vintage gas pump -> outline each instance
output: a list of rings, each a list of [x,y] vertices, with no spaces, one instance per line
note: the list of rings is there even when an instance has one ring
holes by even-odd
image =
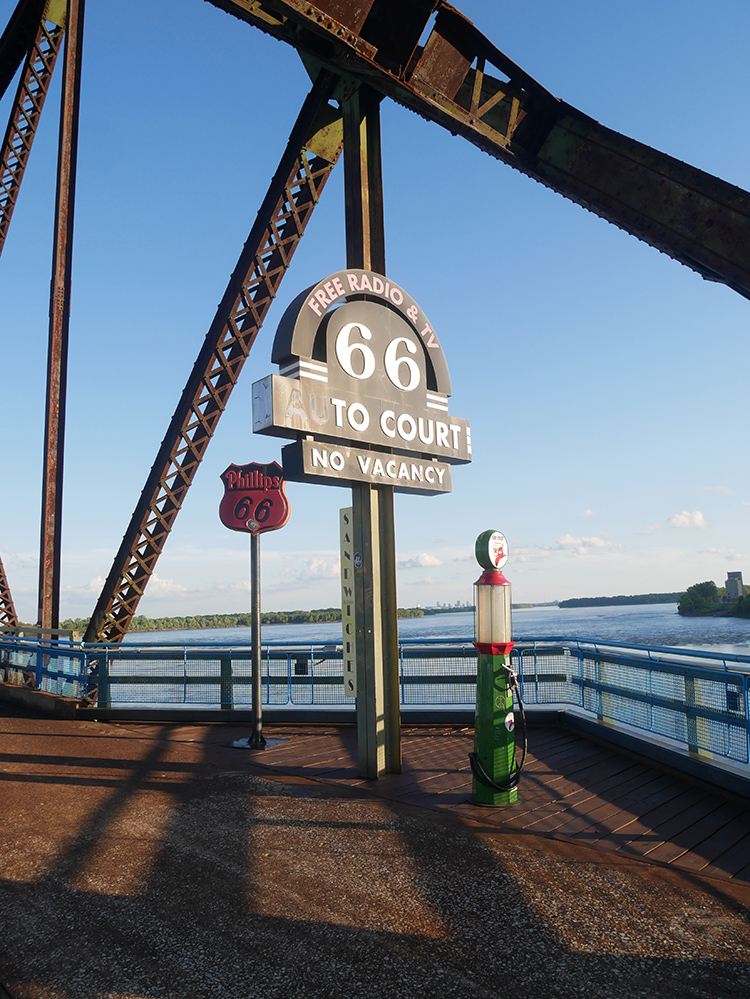
[[[526,753],[525,722],[517,677],[510,664],[510,653],[513,647],[511,621],[511,586],[501,570],[508,558],[507,542],[502,532],[489,530],[482,533],[477,539],[475,549],[477,560],[484,571],[474,585],[475,603],[475,647],[479,653],[478,664],[474,752],[469,756],[473,777],[472,801],[477,805],[494,806],[511,804],[518,800],[517,786]],[[514,690],[518,699],[523,733],[523,753],[521,762],[517,762],[515,723],[513,700]]]

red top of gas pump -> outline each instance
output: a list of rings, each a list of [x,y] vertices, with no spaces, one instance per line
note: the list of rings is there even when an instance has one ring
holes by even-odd
[[[495,570],[485,569],[474,585],[492,585],[507,586],[511,585],[501,570]]]

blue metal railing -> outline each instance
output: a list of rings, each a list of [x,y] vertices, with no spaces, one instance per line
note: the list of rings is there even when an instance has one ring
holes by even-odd
[[[87,653],[82,647],[66,642],[41,642],[34,640],[0,636],[0,680],[29,687],[62,696],[85,700],[89,697],[91,686],[89,674]]]
[[[750,657],[653,646],[624,645],[612,642],[586,642],[567,639],[542,639],[516,645],[512,657],[526,704],[546,704],[553,700],[578,708],[602,721],[626,725],[687,747],[692,753],[708,753],[746,764],[750,761],[749,699]],[[544,677],[544,689],[538,682]]]
[[[566,706],[578,709],[601,721],[625,725],[678,744],[697,754],[707,753],[742,763],[750,763],[749,697],[750,657],[663,647],[581,641],[565,637],[518,639],[511,655],[526,705]],[[86,646],[0,637],[0,679],[93,703],[102,708],[120,707],[205,709],[213,706],[227,709],[249,707],[251,700],[251,647],[157,645]],[[268,706],[354,706],[344,693],[340,645],[287,643],[264,644],[262,663],[263,701]],[[475,701],[476,653],[470,641],[404,640],[399,646],[401,704],[405,707],[472,707]]]

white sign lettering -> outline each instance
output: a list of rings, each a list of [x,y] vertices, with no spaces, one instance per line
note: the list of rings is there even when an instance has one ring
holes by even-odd
[[[408,492],[413,491],[435,493],[451,491],[450,466],[440,462],[324,444],[318,441],[303,440],[287,446],[283,450],[284,475],[290,481],[317,481],[332,484],[347,485],[353,482],[365,482],[382,485],[392,485],[397,491]]]

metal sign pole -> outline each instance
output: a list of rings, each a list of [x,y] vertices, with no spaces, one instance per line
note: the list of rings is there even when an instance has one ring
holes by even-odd
[[[400,713],[398,683],[398,645],[393,498],[393,486],[352,485],[356,633],[358,752],[359,774],[371,778],[401,772]],[[380,96],[364,86],[343,101],[347,266],[369,268],[385,275],[385,259],[379,103]]]
[[[252,733],[249,740],[241,740],[233,745],[262,751],[267,744],[262,732],[261,628],[260,542],[259,537],[261,533],[282,528],[289,521],[290,507],[285,492],[283,471],[277,461],[269,464],[253,463],[242,465],[231,464],[221,475],[225,491],[219,506],[219,518],[226,528],[251,534],[250,559],[251,581],[252,683]]]
[[[252,731],[248,748],[257,750],[264,749],[267,744],[262,732],[262,693],[261,670],[261,598],[260,575],[260,535],[254,532],[251,536],[251,619],[252,641]]]

